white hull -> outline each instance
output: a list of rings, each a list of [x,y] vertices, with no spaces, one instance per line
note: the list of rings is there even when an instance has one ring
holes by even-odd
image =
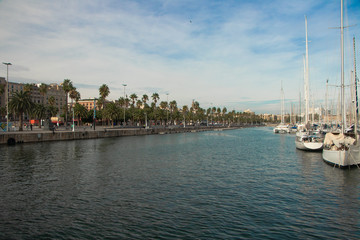
[[[283,134],[288,133],[290,132],[288,126],[284,125],[279,125],[273,129],[274,133],[279,133]]]
[[[353,145],[347,150],[332,150],[324,149],[322,154],[323,158],[324,161],[332,165],[334,165],[341,168],[342,167],[349,167],[353,166],[360,165],[360,145]]]
[[[295,142],[296,148],[300,150],[313,151],[318,151],[322,150],[323,146],[323,139],[315,136],[310,135],[310,137],[308,132],[297,132],[296,135]]]
[[[295,144],[297,149],[301,150],[314,151],[320,151],[323,147],[323,143],[321,142],[307,142],[295,140]]]

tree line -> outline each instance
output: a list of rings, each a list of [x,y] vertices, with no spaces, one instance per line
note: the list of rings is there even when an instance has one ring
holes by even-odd
[[[150,96],[146,94],[139,96],[135,93],[122,97],[115,101],[106,101],[111,91],[106,84],[102,84],[99,88],[99,97],[96,102],[97,106],[96,111],[85,109],[87,108],[79,103],[80,98],[80,94],[70,79],[63,79],[62,88],[66,95],[66,103],[62,109],[64,113],[63,116],[66,124],[73,114],[79,125],[87,124],[93,123],[94,119],[101,125],[122,125],[143,126],[147,124],[156,125],[177,125],[181,124],[192,125],[202,124],[203,125],[221,124],[226,125],[248,123],[258,123],[262,122],[261,118],[257,115],[233,111],[228,112],[227,108],[213,107],[205,109],[200,107],[199,102],[193,101],[191,106],[185,105],[179,107],[176,100],[166,101],[160,101],[159,93],[154,93]],[[51,95],[47,103],[33,103],[30,96],[33,84],[26,84],[22,91],[13,93],[9,102],[9,111],[17,117],[19,121],[19,130],[22,131],[23,119],[25,113],[32,119],[48,119],[58,114],[58,110],[54,105],[56,100]],[[44,96],[47,92],[48,86],[42,83],[39,87],[40,94]],[[0,87],[0,94],[4,94],[4,88]],[[3,116],[6,109],[2,108],[1,113]],[[67,104],[70,97],[71,104]]]

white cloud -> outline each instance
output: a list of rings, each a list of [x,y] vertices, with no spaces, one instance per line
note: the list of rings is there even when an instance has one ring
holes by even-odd
[[[210,104],[243,110],[242,99],[247,99],[248,108],[253,108],[260,112],[278,111],[264,102],[279,99],[280,85],[282,80],[286,96],[297,101],[302,73],[302,55],[305,50],[304,14],[308,15],[310,46],[310,73],[312,84],[321,94],[320,100],[324,95],[322,86],[326,78],[334,78],[339,37],[338,31],[327,28],[339,25],[337,4],[326,1],[228,1],[90,1],[44,1],[40,0],[26,1],[0,1],[0,22],[7,22],[0,30],[0,50],[4,61],[13,62],[10,74],[13,81],[60,82],[69,77],[80,91],[82,97],[93,97],[98,95],[98,89],[102,83],[108,84],[111,92],[110,99],[116,99],[123,95],[122,82],[127,84],[127,93],[153,94],[147,90],[158,91],[166,99],[165,93],[169,92],[169,98],[177,100],[179,105],[190,104],[193,98],[199,101],[201,106],[208,107]],[[359,16],[352,13],[356,10],[348,9],[349,16],[358,17],[351,22],[359,21]],[[350,32],[359,32],[359,27],[352,27]],[[262,102],[264,107],[253,104]],[[359,9],[359,4],[350,3]]]

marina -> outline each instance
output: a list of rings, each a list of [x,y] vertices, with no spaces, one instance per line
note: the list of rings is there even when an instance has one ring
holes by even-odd
[[[298,151],[294,146],[295,135],[287,134],[275,135],[270,127],[218,131],[112,138],[20,144],[12,147],[0,146],[2,157],[0,161],[0,189],[2,210],[0,214],[0,238],[13,239],[25,238],[38,239],[87,239],[91,238],[150,239],[257,239],[261,238],[276,239],[306,239],[317,238],[358,239],[360,235],[359,228],[359,215],[360,175],[358,169],[342,170],[332,167],[324,162],[319,152]]]

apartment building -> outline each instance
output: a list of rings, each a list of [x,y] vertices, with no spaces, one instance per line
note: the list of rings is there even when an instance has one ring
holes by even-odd
[[[42,84],[36,84],[32,85],[32,88],[30,94],[31,101],[38,104],[42,104],[46,105],[49,104],[49,99],[53,96],[55,100],[54,106],[58,108],[59,115],[63,113],[63,107],[66,103],[66,93],[63,91],[62,86],[54,83],[48,85],[47,92],[43,94],[40,93],[40,85]],[[11,99],[12,95],[16,92],[24,91],[24,88],[25,84],[21,83],[9,82],[9,100]],[[5,78],[1,77],[0,78],[0,84],[4,85],[5,89],[4,94],[1,94],[0,99],[0,107],[5,107],[6,105],[6,82]]]

